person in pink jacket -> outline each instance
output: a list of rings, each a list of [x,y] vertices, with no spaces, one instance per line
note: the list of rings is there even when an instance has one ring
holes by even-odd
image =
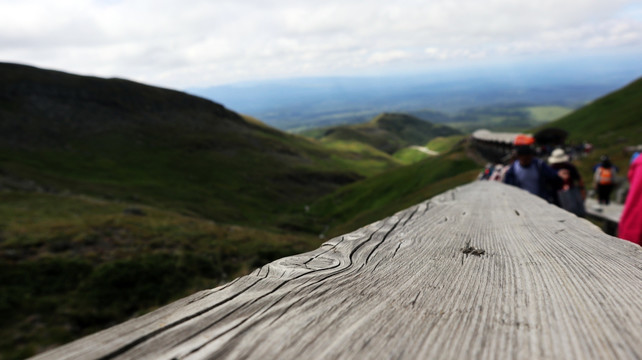
[[[631,164],[628,174],[630,185],[629,191],[625,203],[619,224],[618,233],[619,238],[631,241],[642,246],[642,156],[638,156]]]

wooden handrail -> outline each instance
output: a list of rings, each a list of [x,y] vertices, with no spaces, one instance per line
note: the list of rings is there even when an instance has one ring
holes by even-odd
[[[41,359],[198,359],[213,358],[294,359],[463,358],[642,359],[642,247],[604,234],[592,224],[519,189],[499,183],[480,181],[455,189],[351,233],[330,240],[314,251],[280,259],[224,286],[200,292],[155,311],[37,356]]]

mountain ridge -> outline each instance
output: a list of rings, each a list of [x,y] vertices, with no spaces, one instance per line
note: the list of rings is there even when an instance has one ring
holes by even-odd
[[[32,179],[49,187],[118,199],[137,199],[147,204],[179,208],[218,220],[265,226],[271,223],[264,215],[277,216],[275,209],[298,207],[342,185],[363,177],[353,170],[343,154],[302,137],[288,134],[246,118],[212,101],[173,90],[159,88],[120,79],[101,79],[13,64],[1,63],[0,71],[0,169],[17,178]]]
[[[382,113],[365,123],[342,125],[327,128],[315,137],[323,142],[341,141],[346,142],[361,142],[390,155],[406,147],[414,145],[423,146],[436,137],[461,134],[460,132],[445,125],[432,123],[408,114],[396,113]]]
[[[81,136],[93,133],[100,133],[115,127],[139,125],[151,125],[172,120],[172,113],[200,108],[214,119],[239,124],[249,124],[238,114],[213,101],[187,94],[179,91],[151,86],[119,78],[106,79],[77,75],[16,64],[0,63],[0,103],[5,105],[0,110],[5,119],[10,119],[11,112],[23,114],[23,120],[38,118],[49,121],[49,135],[69,137],[77,134]],[[17,126],[12,129],[7,129],[7,125],[17,125],[5,120],[0,124],[5,126],[5,133],[0,140],[7,140],[7,131],[19,135],[29,131],[43,130],[37,126]],[[181,118],[185,125],[194,125],[201,121],[204,114],[199,114],[200,118]],[[20,140],[28,140],[23,136]]]

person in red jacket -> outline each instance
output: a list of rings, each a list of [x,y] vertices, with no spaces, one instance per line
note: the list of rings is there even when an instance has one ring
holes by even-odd
[[[620,219],[618,231],[618,237],[631,241],[642,246],[642,156],[638,156],[631,164],[628,174],[630,185],[629,191],[625,202],[623,211]]]

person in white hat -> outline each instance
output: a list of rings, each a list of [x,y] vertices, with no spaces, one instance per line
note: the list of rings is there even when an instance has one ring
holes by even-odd
[[[549,166],[557,171],[559,177],[563,179],[563,184],[562,188],[558,194],[557,204],[569,211],[573,212],[580,216],[584,216],[584,210],[583,203],[586,197],[585,187],[581,177],[577,169],[569,160],[569,156],[560,148],[558,148],[553,151],[548,159]],[[575,199],[574,204],[570,205],[567,199],[572,191],[576,193],[572,196],[576,197],[581,196],[581,199],[577,198]],[[579,205],[580,201],[582,205]]]

